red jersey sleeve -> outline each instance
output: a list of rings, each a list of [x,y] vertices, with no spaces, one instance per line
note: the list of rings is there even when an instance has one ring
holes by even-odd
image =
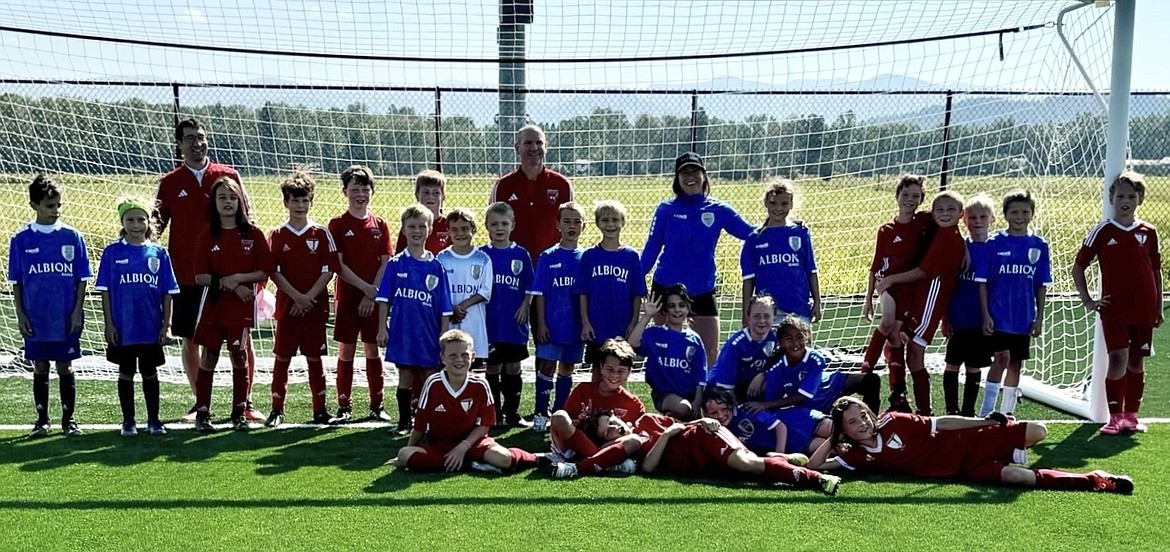
[[[393,256],[395,250],[391,241],[391,234],[389,226],[384,219],[378,218],[378,225],[381,231],[380,237],[378,241],[378,250],[380,255],[388,257]]]
[[[1158,238],[1156,229],[1152,226],[1148,226],[1149,232],[1148,230],[1149,239],[1152,243],[1149,249],[1150,253],[1150,258],[1151,264],[1156,274],[1160,274],[1162,264]]]
[[[1101,234],[1100,230],[1104,227],[1104,224],[1098,224],[1088,235],[1082,245],[1075,257],[1075,264],[1084,268],[1092,264],[1098,253],[1098,242],[1097,237]]]
[[[196,275],[201,274],[209,274],[210,270],[208,262],[209,260],[208,254],[212,246],[210,236],[208,232],[202,232],[197,239],[195,251],[198,252],[195,256],[194,261],[194,272]]]
[[[477,386],[476,389],[480,389],[482,395],[481,400],[475,402],[481,406],[477,418],[480,426],[491,428],[495,426],[497,422],[496,411],[492,395],[486,386]]]
[[[325,257],[326,265],[330,272],[336,273],[340,273],[340,258],[337,246],[332,233],[329,229],[323,227],[322,232],[324,240],[327,245],[327,253]]]
[[[876,274],[883,268],[885,255],[884,249],[885,239],[885,235],[888,226],[884,225],[879,228],[875,240],[875,244],[874,255],[871,263],[870,270],[870,274]]]
[[[576,425],[579,421],[585,407],[584,401],[585,399],[585,389],[586,383],[582,383],[573,388],[565,402],[563,408]]]
[[[932,241],[921,264],[917,267],[924,272],[929,278],[944,276],[956,276],[961,268],[966,254],[966,248],[956,226],[951,228],[941,229]]]

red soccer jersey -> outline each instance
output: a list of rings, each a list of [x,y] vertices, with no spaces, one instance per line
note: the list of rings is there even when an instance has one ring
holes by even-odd
[[[279,273],[295,288],[302,293],[309,291],[322,273],[337,272],[339,268],[336,246],[330,233],[324,226],[311,222],[299,231],[286,224],[273,230],[269,237],[269,245],[275,264],[275,272]],[[323,321],[329,317],[329,307],[326,288],[316,298],[314,308],[301,319],[312,321]],[[277,288],[275,318],[279,321],[284,319],[293,303],[290,297]]]
[[[859,445],[838,456],[838,463],[849,469],[874,468],[893,473],[921,477],[954,477],[960,474],[967,456],[969,445],[976,441],[979,428],[960,430],[937,431],[934,418],[901,413],[887,413],[878,418],[878,440],[874,448]]]
[[[1101,297],[1109,297],[1109,302],[1101,311],[1101,320],[1112,323],[1150,327],[1154,325],[1161,306],[1161,299],[1155,275],[1162,268],[1156,229],[1148,223],[1138,220],[1131,226],[1125,228],[1111,219],[1099,224],[1089,233],[1077,255],[1075,262],[1082,267],[1088,267],[1096,257],[1099,261],[1101,276]]]
[[[874,257],[869,271],[875,275],[882,276],[903,272],[914,268],[911,264],[919,250],[926,227],[932,223],[931,213],[918,212],[913,217],[909,223],[900,223],[895,220],[885,224],[879,228],[877,236]]]
[[[523,172],[518,169],[501,177],[494,185],[490,194],[489,203],[500,201],[507,203],[513,208],[515,223],[511,238],[530,253],[534,264],[539,254],[559,241],[560,237],[556,225],[557,214],[560,205],[573,200],[573,193],[571,184],[567,178],[556,172],[545,168],[538,176],[536,180],[529,180]]]
[[[638,436],[642,443],[640,451],[643,456],[648,453],[653,446],[667,429],[679,422],[675,419],[664,415],[649,413],[645,413],[638,417],[632,422],[633,426],[632,430],[634,435]]]
[[[238,229],[221,230],[218,237],[213,237],[205,231],[197,241],[196,252],[206,252],[195,256],[195,274],[210,274],[217,277],[222,277],[259,270],[270,273],[274,270],[273,259],[263,233],[254,227],[243,237]],[[237,326],[252,327],[255,322],[254,300],[242,301],[233,291],[211,291],[208,297],[214,297],[205,303],[199,324],[205,323],[203,319],[220,326]]]
[[[170,227],[170,237],[167,246],[179,285],[194,285],[196,244],[191,238],[208,231],[208,211],[211,200],[209,193],[212,185],[219,177],[227,175],[242,183],[237,172],[229,166],[209,162],[201,173],[201,179],[185,165],[181,165],[160,178],[157,196],[159,214],[164,228]],[[246,196],[242,201],[247,202]]]
[[[342,263],[350,268],[359,278],[376,286],[380,283],[373,280],[382,264],[382,256],[392,256],[391,236],[387,222],[371,213],[364,219],[359,219],[346,212],[330,221],[328,228],[329,232],[333,237]],[[359,301],[364,295],[361,291],[338,277],[336,288],[337,302]]]
[[[967,254],[966,243],[956,226],[939,229],[918,268],[926,274],[926,278],[915,282],[914,297],[919,304],[923,303],[925,297],[930,297],[931,304],[945,310],[964,264]]]
[[[584,382],[579,384],[572,390],[563,407],[570,417],[576,423],[583,421],[594,413],[607,410],[612,410],[616,416],[627,422],[632,423],[645,413],[645,407],[638,397],[624,388],[620,388],[617,392],[607,396],[601,394],[598,389],[600,383],[590,382]]]
[[[424,383],[417,406],[414,429],[423,432],[431,445],[452,446],[465,438],[477,426],[493,427],[496,422],[495,408],[487,381],[480,376],[469,374],[459,389],[452,388],[444,372],[441,371],[430,376]]]
[[[428,251],[436,255],[450,245],[450,238],[447,219],[444,215],[440,214],[434,220],[431,232],[428,236],[424,247]],[[403,251],[406,247],[406,239],[404,233],[400,230],[396,244],[395,251]]]

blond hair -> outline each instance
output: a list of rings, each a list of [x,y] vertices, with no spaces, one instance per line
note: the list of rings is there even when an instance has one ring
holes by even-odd
[[[422,218],[426,221],[428,225],[432,225],[434,220],[433,213],[424,205],[416,203],[405,208],[400,218],[402,223],[405,224],[408,219],[417,218]]]
[[[593,208],[593,212],[595,219],[597,223],[603,215],[616,215],[620,217],[625,223],[627,212],[625,207],[619,200],[608,199],[595,202]]]
[[[469,348],[473,348],[473,337],[468,333],[460,329],[451,329],[442,334],[439,338],[440,352],[444,352],[448,344],[453,343],[465,343]]]

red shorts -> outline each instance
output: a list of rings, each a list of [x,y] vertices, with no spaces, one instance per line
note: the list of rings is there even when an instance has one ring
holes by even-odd
[[[898,308],[901,313],[898,318],[904,322],[902,330],[915,342],[924,347],[930,345],[946,311],[950,297],[941,292],[941,282],[938,278],[928,281],[924,281],[921,286],[903,286],[917,292],[904,294],[906,309],[899,301]]]
[[[440,467],[443,463],[443,457],[458,445],[459,441],[448,443],[429,443],[420,446],[425,452],[415,453],[419,455],[424,455],[429,458],[419,458],[420,463],[425,463],[430,466],[433,462],[437,462]],[[492,437],[485,437],[470,448],[466,455],[466,460],[477,461],[483,461],[485,455],[488,450],[499,445]]]
[[[319,357],[328,353],[325,321],[319,318],[299,317],[287,316],[276,322],[273,352],[278,357],[289,358],[295,356],[298,352],[307,357]]]
[[[728,459],[738,450],[746,447],[727,428],[721,427],[716,433],[709,433],[696,425],[692,425],[671,439],[662,457],[661,464],[662,471],[683,476],[713,476],[724,475],[734,472],[728,466]]]
[[[1113,323],[1102,321],[1102,328],[1107,351],[1113,351],[1123,349],[1129,349],[1130,355],[1144,357],[1151,356],[1153,351],[1152,335],[1153,331],[1153,326],[1141,326],[1117,323]]]
[[[1026,448],[1027,423],[1013,423],[1006,426],[992,426],[979,430],[967,449],[968,452],[961,467],[961,475],[972,481],[982,483],[1000,483],[1002,469],[1012,463],[1014,450]]]
[[[228,326],[215,324],[210,323],[201,323],[197,326],[193,340],[199,345],[211,348],[218,348],[226,344],[227,350],[231,353],[237,353],[246,351],[250,341],[250,327],[235,325]]]
[[[347,344],[352,343],[357,343],[359,335],[362,343],[376,344],[379,327],[379,307],[376,303],[370,315],[364,318],[357,315],[361,297],[355,300],[347,299],[343,301],[338,301],[335,307],[335,320],[333,336],[334,341]]]

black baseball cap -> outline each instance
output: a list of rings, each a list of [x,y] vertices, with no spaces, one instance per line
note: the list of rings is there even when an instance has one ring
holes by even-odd
[[[684,168],[688,166],[695,166],[704,171],[706,170],[702,159],[696,152],[687,152],[676,158],[676,165],[675,172],[676,174]]]

